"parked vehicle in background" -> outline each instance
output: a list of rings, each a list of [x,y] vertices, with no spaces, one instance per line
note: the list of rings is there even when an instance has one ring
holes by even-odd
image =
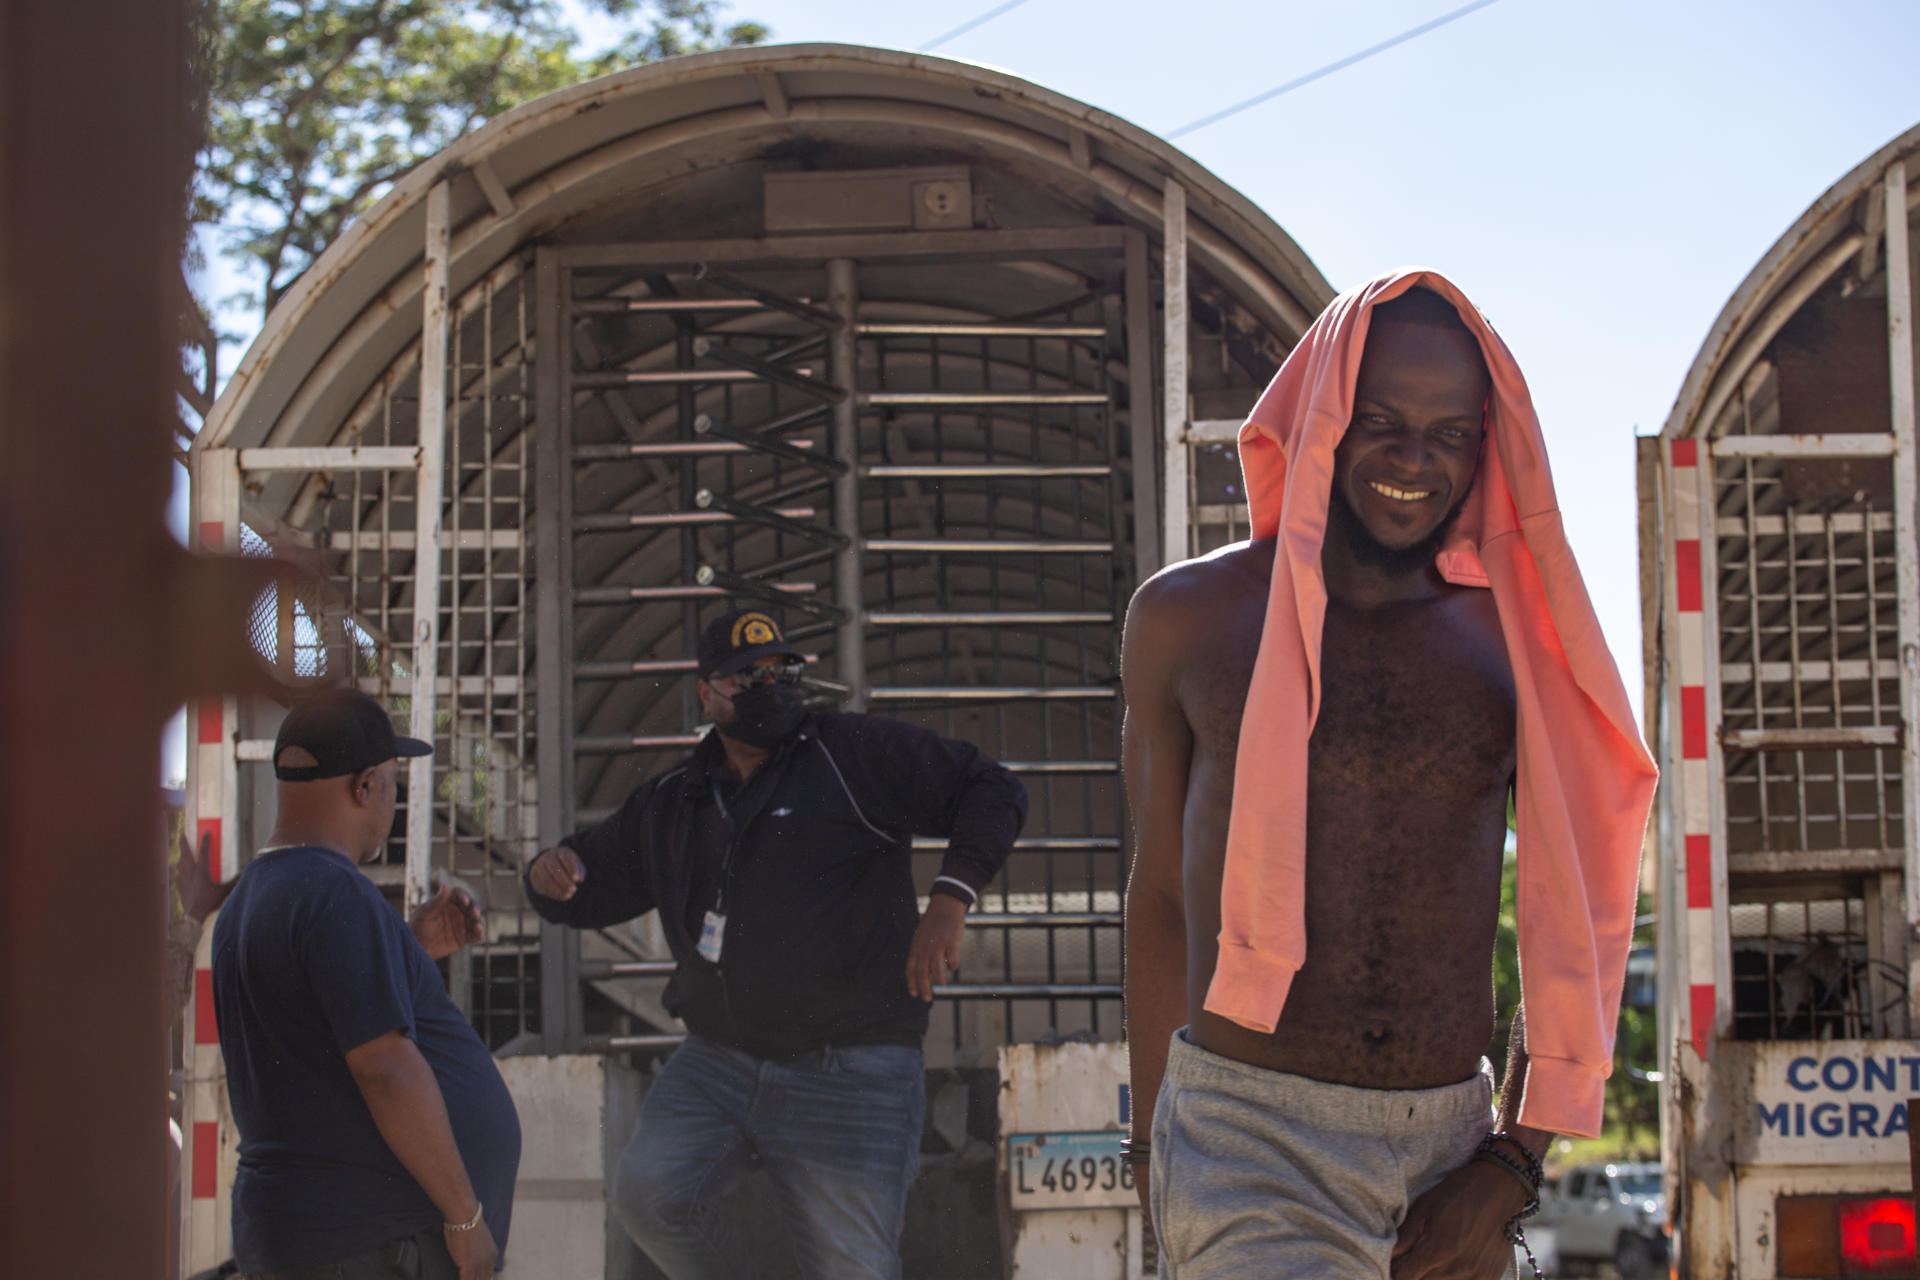
[[[1567,1171],[1541,1188],[1541,1211],[1529,1225],[1553,1230],[1561,1264],[1611,1262],[1624,1280],[1646,1280],[1664,1272],[1669,1249],[1661,1168],[1657,1163],[1587,1165]]]

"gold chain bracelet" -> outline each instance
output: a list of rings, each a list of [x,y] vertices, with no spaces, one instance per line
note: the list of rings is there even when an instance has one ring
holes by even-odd
[[[463,1224],[443,1223],[443,1232],[451,1234],[468,1232],[479,1226],[481,1222],[484,1209],[483,1203],[476,1201],[476,1211],[470,1220]]]

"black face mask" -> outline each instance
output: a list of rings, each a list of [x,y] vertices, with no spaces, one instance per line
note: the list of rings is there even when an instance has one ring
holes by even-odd
[[[797,684],[776,683],[756,685],[736,693],[730,698],[735,712],[734,720],[721,728],[724,735],[752,748],[771,751],[795,731],[806,713],[804,690]]]

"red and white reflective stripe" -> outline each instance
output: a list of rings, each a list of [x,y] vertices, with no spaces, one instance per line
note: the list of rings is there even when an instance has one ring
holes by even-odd
[[[182,1164],[187,1193],[181,1237],[185,1267],[196,1271],[218,1264],[224,1236],[219,1173],[223,1140],[221,1084],[222,1068],[212,996],[210,926],[195,959],[194,982],[187,1014],[186,1078],[185,1085]],[[194,825],[197,836],[209,837],[211,872],[216,879],[227,879],[233,870],[224,839],[226,802],[234,781],[227,759],[233,752],[229,700],[216,697],[203,699],[195,707]]]
[[[187,1275],[219,1265],[230,1253],[230,1195],[235,1141],[227,1115],[223,1071],[212,998],[211,921],[201,937],[185,1019],[181,1225],[179,1233],[181,1272]],[[196,852],[201,838],[208,839],[211,873],[216,880],[229,881],[239,868],[233,844],[237,822],[237,700],[211,695],[191,704],[188,764],[189,829]],[[236,454],[231,450],[209,449],[196,456],[193,477],[197,549],[210,554],[237,554],[239,539],[239,477]]]
[[[1676,657],[1679,681],[1681,833],[1684,883],[1686,888],[1686,951],[1689,988],[1688,1010],[1692,1044],[1701,1058],[1707,1056],[1715,1025],[1717,957],[1714,941],[1714,880],[1712,868],[1707,649],[1701,536],[1710,533],[1702,508],[1698,441],[1683,439],[1671,441],[1675,598],[1677,629]]]

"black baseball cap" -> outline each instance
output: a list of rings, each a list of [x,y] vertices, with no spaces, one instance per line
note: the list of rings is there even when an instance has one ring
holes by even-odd
[[[745,669],[766,655],[783,655],[802,661],[805,656],[786,642],[780,623],[768,612],[758,609],[728,611],[710,620],[702,631],[697,652],[698,673],[704,678],[724,677]]]
[[[375,698],[356,688],[334,688],[317,694],[290,709],[277,734],[273,754],[275,777],[281,781],[305,782],[349,775],[395,758],[431,755],[432,745],[420,740],[396,735],[388,712]],[[301,748],[318,762],[310,766],[281,765],[280,756],[289,748]]]

